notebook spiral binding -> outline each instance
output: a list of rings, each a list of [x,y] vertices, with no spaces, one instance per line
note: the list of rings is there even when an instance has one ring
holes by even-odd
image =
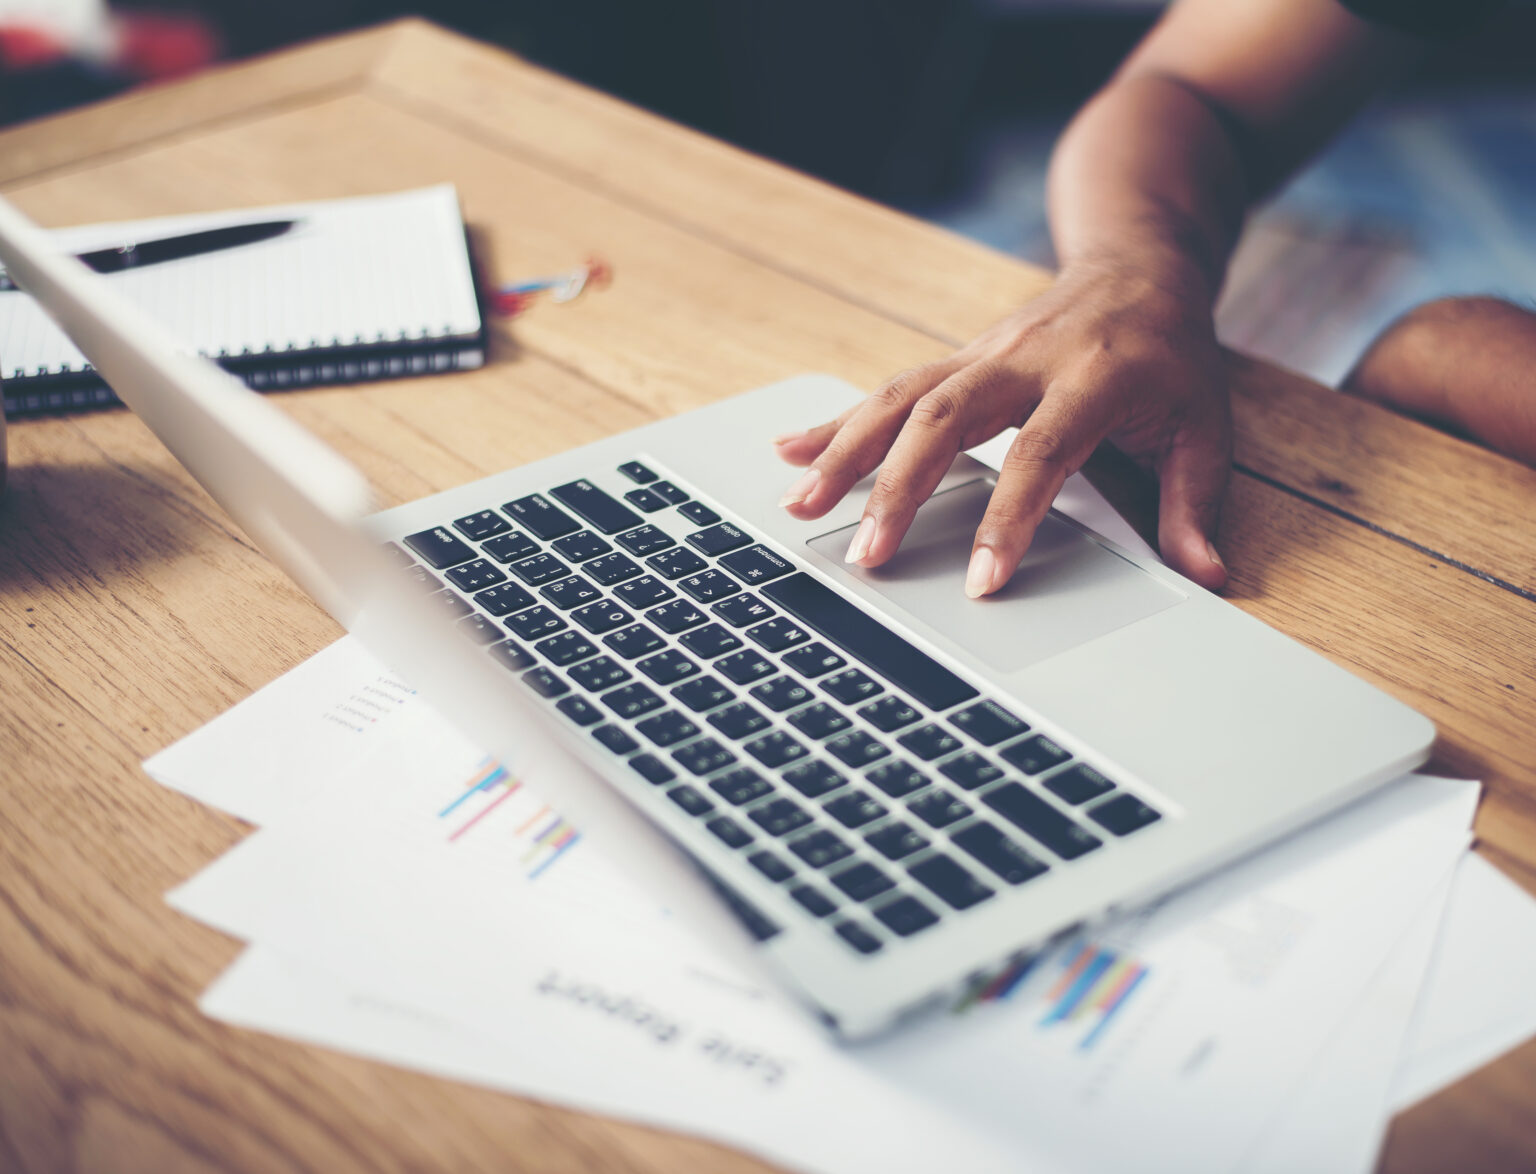
[[[484,327],[473,337],[429,335],[349,342],[333,339],[330,344],[266,349],[258,352],[203,354],[253,389],[265,392],[389,379],[477,368],[485,363],[485,331]],[[71,412],[118,405],[122,403],[90,365],[28,374],[20,370],[4,373],[3,408],[8,418]]]

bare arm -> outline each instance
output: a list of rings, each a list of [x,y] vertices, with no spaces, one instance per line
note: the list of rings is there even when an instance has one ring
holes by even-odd
[[[1106,437],[1155,466],[1162,481],[1160,545],[1174,567],[1208,587],[1221,586],[1226,573],[1211,543],[1229,463],[1229,422],[1210,310],[1248,205],[1314,151],[1415,49],[1411,39],[1367,25],[1330,0],[1180,0],[1071,125],[1056,148],[1049,179],[1051,222],[1062,270],[1053,288],[946,359],[902,374],[844,417],[780,442],[781,456],[812,467],[786,495],[785,506],[799,518],[817,518],[884,460],[848,559],[871,567],[887,560],[956,453],[1011,425],[1021,426],[975,540],[966,593],[988,594],[1007,582],[1061,484]]]

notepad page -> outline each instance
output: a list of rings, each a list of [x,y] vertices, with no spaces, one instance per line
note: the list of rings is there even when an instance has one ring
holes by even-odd
[[[450,184],[401,193],[68,228],[52,233],[63,249],[77,253],[220,227],[282,219],[299,221],[287,234],[268,240],[109,275],[105,279],[168,329],[190,351],[213,357],[304,351],[322,347],[476,336],[481,326],[457,196]],[[89,369],[84,357],[27,294],[0,292],[0,373],[8,379]]]

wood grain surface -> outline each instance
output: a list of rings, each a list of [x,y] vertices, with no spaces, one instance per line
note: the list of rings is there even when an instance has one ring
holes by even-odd
[[[194,1003],[238,945],[169,911],[161,895],[243,836],[244,826],[150,783],[138,763],[334,640],[339,629],[271,565],[129,413],[110,412],[12,423],[10,486],[0,514],[0,1171],[355,1170],[750,1171],[762,1163],[709,1144],[536,1104],[230,1028],[203,1018]],[[453,180],[487,272],[506,281],[603,254],[618,275],[610,290],[493,327],[490,365],[472,373],[283,395],[277,403],[361,466],[388,503],[405,501],[802,370],[824,370],[870,388],[900,369],[941,355],[1048,283],[1048,275],[417,21],[300,48],[0,133],[0,187],[33,218],[52,225],[367,193]],[[1238,463],[1221,530],[1235,603],[1421,709],[1440,726],[1436,765],[1488,783],[1477,825],[1484,852],[1533,892],[1536,878],[1536,473],[1418,424],[1233,356]],[[1536,1046],[1528,1045],[1397,1119],[1381,1167],[1392,1172],[1536,1170]],[[1106,455],[1090,471],[1133,519],[1149,517],[1148,485]]]

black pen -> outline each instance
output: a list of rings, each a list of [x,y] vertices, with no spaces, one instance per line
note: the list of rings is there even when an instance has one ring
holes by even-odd
[[[206,230],[139,243],[129,243],[116,247],[78,254],[76,258],[96,272],[107,274],[237,247],[277,237],[289,231],[298,222],[294,220],[278,220]],[[0,272],[0,292],[17,288],[9,277]]]

